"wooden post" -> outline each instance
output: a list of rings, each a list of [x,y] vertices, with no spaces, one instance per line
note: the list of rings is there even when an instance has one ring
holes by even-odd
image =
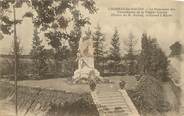
[[[13,7],[14,24],[14,76],[15,90],[15,112],[16,114],[14,115],[18,116],[17,99],[17,80],[18,66],[18,61],[17,46],[17,39],[16,24],[16,17],[15,4]]]

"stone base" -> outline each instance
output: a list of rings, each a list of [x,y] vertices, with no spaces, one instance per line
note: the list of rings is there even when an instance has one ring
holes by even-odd
[[[74,76],[72,77],[74,81],[74,83],[79,83],[77,82],[82,83],[87,83],[91,80],[98,81],[102,81],[103,80],[102,77],[101,77],[99,72],[97,72],[99,71],[93,68],[92,68],[85,67],[81,69],[77,69],[74,73]]]

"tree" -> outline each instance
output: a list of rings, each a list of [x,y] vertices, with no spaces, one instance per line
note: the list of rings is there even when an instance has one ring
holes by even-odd
[[[16,21],[12,20],[11,14],[12,16],[13,12],[13,8],[20,8],[22,5],[24,1],[24,0],[19,1],[13,0],[1,0],[0,3],[0,30],[1,40],[3,36],[3,34],[7,35],[11,35],[15,30],[12,29],[14,28],[12,28],[14,24],[20,24],[22,21],[22,19],[17,20],[19,19],[14,20]]]
[[[47,69],[47,65],[46,61],[47,59],[46,50],[45,50],[43,45],[41,45],[42,43],[42,41],[38,35],[39,34],[37,28],[35,28],[33,36],[32,46],[32,50],[31,50],[30,54],[32,58],[34,66],[33,72],[36,74],[40,75],[38,76],[40,77],[44,76],[45,72],[46,74]]]
[[[163,80],[163,81],[167,80],[168,76],[168,68],[169,62],[167,57],[164,52],[163,52],[159,46],[159,45],[156,39],[151,39],[151,37],[148,37],[147,34],[143,34],[142,37],[142,48],[139,61],[139,66],[141,67],[141,71],[144,73],[146,73],[158,79],[159,80]]]
[[[104,35],[101,31],[101,27],[98,25],[97,24],[96,30],[93,35],[93,41],[94,53],[94,57],[95,67],[99,70],[101,71],[102,67],[101,68],[100,63],[102,64],[104,57],[104,52],[105,54],[104,47],[104,43],[105,39]]]
[[[81,37],[82,33],[82,30],[81,30],[83,26],[84,28],[85,24],[90,24],[89,20],[88,18],[84,18],[81,13],[80,10],[79,10],[75,8],[72,12],[72,13],[74,20],[73,24],[73,28],[70,33],[70,37],[69,42],[72,52],[72,56],[75,58],[78,56],[76,56],[78,51],[79,45],[79,41]]]
[[[82,33],[82,27],[84,27],[86,23],[89,24],[89,20],[88,22],[89,19],[85,18],[83,18],[82,13],[81,15],[80,10],[78,10],[75,8],[72,12],[73,17],[74,19],[73,28],[70,33],[70,35],[69,44],[71,49],[71,53],[72,63],[70,63],[74,65],[71,67],[73,67],[72,71],[74,71],[77,67],[77,61],[76,63],[77,54],[79,46],[79,41],[81,37]]]
[[[132,75],[136,73],[135,67],[136,69],[136,59],[135,50],[135,46],[137,43],[137,41],[132,33],[130,33],[129,36],[128,40],[124,42],[127,48],[127,55],[126,53],[124,57],[128,62],[128,72],[131,76]]]
[[[110,59],[114,62],[112,62],[113,70],[116,71],[117,71],[117,66],[120,62],[121,61],[120,46],[119,38],[119,34],[117,29],[115,29],[111,42],[110,55],[109,54]]]
[[[151,52],[151,48],[148,46],[150,46],[149,43],[150,45],[148,37],[146,33],[145,32],[142,36],[141,41],[141,49],[142,47],[141,53],[139,58],[139,62],[140,72],[145,73],[147,73],[147,70],[146,70],[149,66],[151,54],[150,50]]]
[[[89,24],[89,18],[84,15],[82,15],[82,10],[77,7],[79,5],[85,8],[91,14],[95,13],[97,9],[96,9],[94,0],[44,0],[31,0],[31,5],[35,12],[34,14],[34,18],[33,23],[39,27],[40,27],[40,30],[44,33],[47,38],[49,43],[55,50],[56,56],[55,54],[55,58],[59,52],[59,47],[63,47],[62,42],[63,41],[67,40],[69,43],[71,49],[72,55],[71,55],[74,62],[71,64],[76,64],[75,59],[77,58],[76,55],[78,48],[79,41],[81,36],[81,28],[85,26],[87,24]],[[70,14],[72,15],[67,15]]]
[[[117,62],[120,62],[121,58],[120,51],[120,47],[119,36],[118,31],[116,28],[111,41],[110,55],[111,59]]]
[[[171,58],[173,56],[180,56],[182,52],[183,46],[182,48],[182,44],[178,41],[176,42],[170,46],[171,53],[170,54]]]
[[[59,65],[58,67],[59,63],[59,59],[61,59],[60,56],[60,49],[62,46],[61,39],[62,35],[60,31],[57,31],[55,28],[54,32],[45,33],[45,36],[50,39],[49,40],[48,44],[52,46],[54,49],[54,54],[55,68],[55,73],[57,73],[59,69],[58,70]]]
[[[69,42],[74,42],[71,44],[75,44],[76,41],[78,43],[80,35],[80,28],[85,26],[89,21],[89,18],[83,17],[85,16],[81,14],[82,11],[78,9],[77,8],[76,6],[80,5],[87,9],[89,12],[90,13],[92,14],[96,12],[95,2],[92,0],[61,0],[63,1],[55,0],[42,0],[40,1],[36,0],[32,0],[32,6],[35,11],[36,11],[36,15],[33,20],[34,24],[40,27],[41,27],[41,31],[45,32],[51,46],[55,48],[58,46],[62,46],[62,40],[69,40]],[[70,29],[72,31],[68,32],[66,31],[70,24],[74,26]],[[71,14],[72,17],[70,17],[64,16],[67,14]],[[54,35],[58,35],[57,37],[53,37]],[[75,48],[75,52],[77,48]],[[58,39],[53,39],[56,38]],[[72,45],[70,46],[73,47]]]

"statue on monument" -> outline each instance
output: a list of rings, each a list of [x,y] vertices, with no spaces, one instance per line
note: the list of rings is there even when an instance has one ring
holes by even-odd
[[[85,81],[94,80],[102,80],[101,76],[100,78],[100,73],[95,69],[94,64],[94,54],[93,41],[91,35],[91,33],[87,32],[86,31],[86,36],[84,36],[84,37],[80,39],[79,43],[79,47],[77,55],[78,67],[78,68],[74,73],[74,77],[73,75],[74,82],[77,82],[81,80],[87,80]]]

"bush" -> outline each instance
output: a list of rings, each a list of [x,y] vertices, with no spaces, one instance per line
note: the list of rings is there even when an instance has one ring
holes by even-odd
[[[50,106],[51,106],[49,111],[47,112],[47,116],[53,116],[54,113],[54,116],[99,116],[98,112],[95,105],[90,103],[90,102],[83,98],[80,99],[72,103],[66,102],[63,104],[56,105],[56,104],[51,103]]]
[[[121,80],[119,84],[120,88],[123,89],[125,88],[125,83],[126,85],[125,81],[123,81]]]
[[[90,88],[93,92],[94,91],[96,87],[96,84],[92,79],[89,83]]]
[[[128,91],[128,93],[138,110],[140,114],[144,115],[146,113],[153,114],[161,112],[164,112],[169,109],[170,106],[168,105],[163,105],[167,103],[164,101],[164,97],[162,87],[160,82],[153,77],[148,75],[143,75],[145,76],[142,76],[136,89],[134,90]]]

